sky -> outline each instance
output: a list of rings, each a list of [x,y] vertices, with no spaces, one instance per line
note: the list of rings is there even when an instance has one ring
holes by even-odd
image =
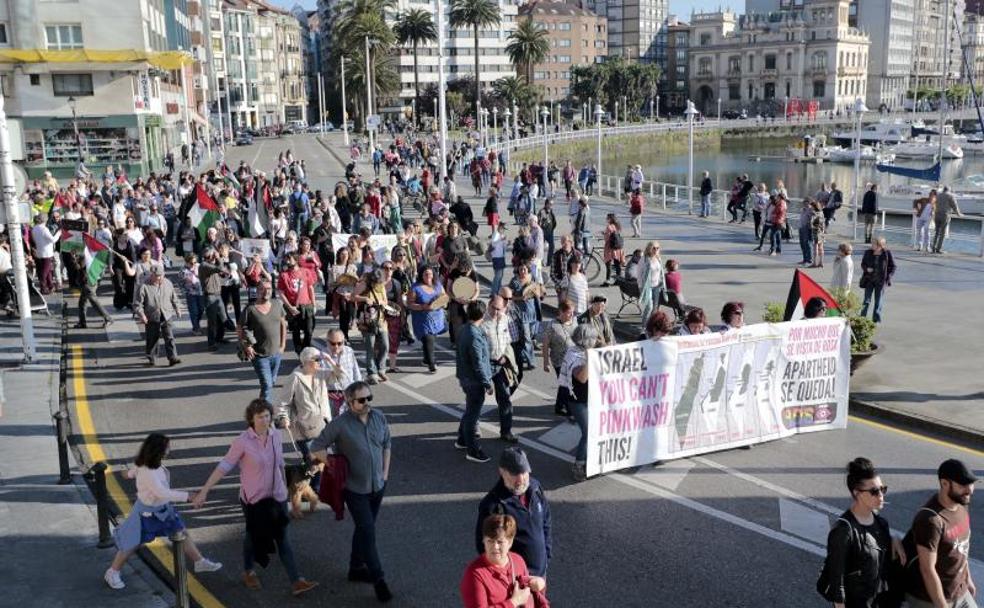
[[[696,11],[713,11],[722,8],[730,8],[741,14],[744,9],[744,0],[732,0],[728,1],[714,0],[669,0],[670,13],[685,21],[689,19],[691,12]],[[299,3],[306,9],[312,10],[316,9],[316,0],[268,0],[272,4],[288,9]]]

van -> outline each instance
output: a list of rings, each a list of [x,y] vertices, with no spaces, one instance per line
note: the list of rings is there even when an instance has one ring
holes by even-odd
[[[302,120],[292,120],[287,123],[287,127],[288,127],[294,132],[302,132],[306,131],[308,125],[306,121]]]

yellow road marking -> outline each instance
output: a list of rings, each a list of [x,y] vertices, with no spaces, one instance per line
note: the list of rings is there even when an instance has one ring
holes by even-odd
[[[73,379],[74,401],[81,437],[82,446],[88,455],[89,463],[106,462],[108,459],[98,439],[87,398],[81,345],[71,345],[71,363]],[[189,572],[188,577],[189,594],[194,601],[204,608],[225,608],[223,604],[203,586],[195,576]],[[129,513],[133,506],[110,468],[106,470],[107,493],[120,513]],[[173,577],[174,571],[170,548],[160,538],[147,545],[153,556],[159,561],[161,566]]]
[[[870,427],[885,431],[892,432],[907,437],[950,449],[961,451],[974,456],[984,457],[984,451],[979,450],[943,440],[923,435],[891,426],[886,424],[851,415],[849,418],[851,421],[866,425]]]

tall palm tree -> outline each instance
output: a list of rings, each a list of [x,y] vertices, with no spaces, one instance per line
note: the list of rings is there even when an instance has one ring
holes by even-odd
[[[475,85],[475,118],[477,122],[481,96],[480,64],[479,49],[479,28],[488,28],[498,25],[501,21],[501,14],[499,6],[496,0],[452,0],[450,5],[449,22],[451,27],[469,27],[473,28],[475,71],[474,69]]]
[[[536,64],[544,62],[549,54],[550,45],[547,31],[528,17],[520,22],[517,27],[508,37],[509,42],[505,48],[506,52],[515,66],[523,68],[523,72],[527,85],[533,85],[533,69]]]
[[[369,73],[366,78],[361,79],[361,89],[364,94],[370,87],[374,94],[374,101],[382,93],[392,93],[392,81],[386,82],[386,88],[381,87],[378,69],[378,57],[387,57],[395,42],[395,35],[385,20],[386,12],[395,9],[397,0],[341,0],[336,9],[336,18],[334,22],[334,36],[338,46],[338,53],[353,59],[358,58],[365,64],[365,40],[369,38]]]
[[[437,41],[437,33],[431,13],[419,8],[413,8],[399,16],[394,27],[394,31],[398,42],[403,45],[412,45],[414,65],[414,122],[419,128],[420,98],[420,93],[418,67],[418,45],[421,43]]]

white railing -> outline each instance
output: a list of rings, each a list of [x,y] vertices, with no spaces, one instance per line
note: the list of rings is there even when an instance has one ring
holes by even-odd
[[[701,202],[698,186],[694,186],[688,197],[688,185],[646,180],[643,186],[643,192],[648,194],[647,204],[652,209],[654,205],[662,211],[693,215],[699,213]],[[912,217],[912,210],[882,209],[880,213],[880,232],[892,243],[905,243],[915,246],[917,237],[915,219],[907,226],[889,225],[887,217]],[[624,176],[600,175],[597,179],[591,196],[595,198],[611,198],[618,204],[624,201]],[[979,223],[978,234],[961,234],[951,230],[948,240],[961,243],[965,249],[971,250],[976,242],[976,255],[984,258],[984,218],[964,216],[961,220]],[[724,221],[728,220],[727,206],[731,191],[714,189],[710,196],[710,216]],[[845,238],[858,239],[854,233],[853,210],[844,205],[841,222],[836,222],[829,229],[834,233]],[[798,210],[789,209],[788,222],[794,232],[799,218]],[[510,161],[509,167],[514,174],[521,168],[521,163]]]

